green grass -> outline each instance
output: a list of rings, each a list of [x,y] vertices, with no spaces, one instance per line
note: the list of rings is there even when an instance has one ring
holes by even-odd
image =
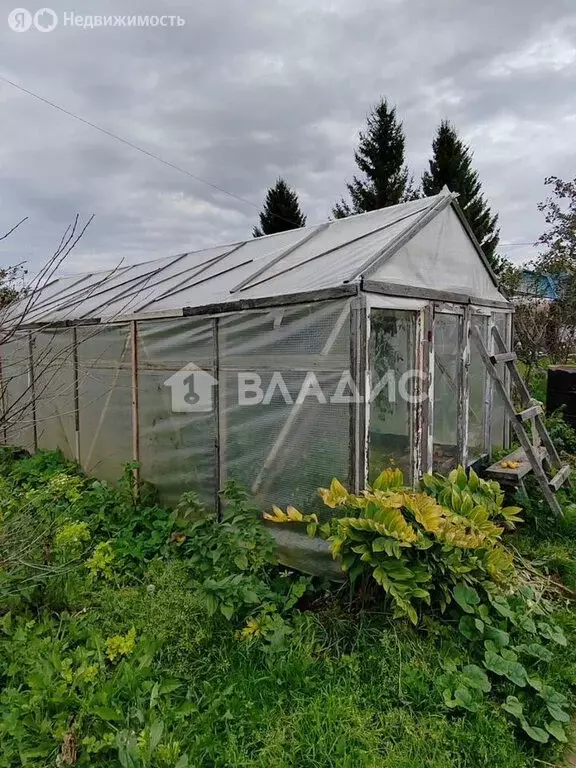
[[[318,613],[304,612],[297,619],[295,636],[282,652],[269,654],[260,644],[248,645],[238,640],[227,625],[209,618],[186,587],[186,579],[177,566],[170,566],[155,573],[153,595],[145,587],[102,594],[93,618],[106,633],[135,626],[138,632],[155,634],[164,647],[157,660],[164,675],[185,680],[193,707],[188,729],[179,733],[192,765],[318,768],[326,766],[407,768],[499,765],[511,768],[532,765],[531,748],[519,745],[503,713],[488,702],[479,712],[465,717],[442,712],[442,692],[437,683],[444,659],[464,658],[464,650],[447,630],[432,621],[427,630],[417,631],[377,613],[351,615],[335,603]]]
[[[70,466],[69,489],[83,482],[80,499],[59,513],[67,520],[71,508],[90,521],[93,541],[113,539],[118,549],[112,577],[91,579],[84,565],[8,600],[0,595],[0,768],[54,766],[67,738],[75,743],[78,768],[449,768],[539,768],[543,763],[556,764],[560,745],[542,747],[527,739],[491,695],[483,697],[476,712],[445,709],[442,676],[447,664],[469,664],[469,646],[451,622],[427,616],[417,629],[381,610],[351,610],[343,597],[317,584],[307,603],[289,614],[290,635],[278,644],[240,637],[245,616],[228,621],[219,612],[213,613],[193,582],[186,547],[167,549],[165,539],[172,531],[172,518],[158,507],[134,508],[127,496],[77,478]],[[563,521],[550,521],[533,499],[527,505],[528,524],[508,540],[527,557],[537,557],[542,568],[576,587],[576,511],[565,498],[567,513]],[[62,462],[52,453],[13,463],[9,456],[0,479],[0,502],[17,498],[23,482],[25,499],[45,499],[50,517],[59,495],[45,483],[47,475],[63,473]],[[568,601],[559,599],[555,616],[570,640],[547,669],[546,681],[568,694],[576,683],[576,615]],[[136,643],[120,659],[109,659],[107,641],[113,636],[125,636],[134,628]],[[515,692],[499,682],[498,694]],[[46,548],[39,548],[38,557],[46,558]]]

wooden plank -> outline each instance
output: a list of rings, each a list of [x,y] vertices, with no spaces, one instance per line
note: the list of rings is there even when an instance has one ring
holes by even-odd
[[[361,286],[357,284],[345,284],[337,287],[277,296],[239,299],[232,301],[193,307],[184,307],[181,311],[184,316],[213,315],[253,309],[264,309],[282,306],[290,306],[296,304],[305,304],[357,295]],[[148,319],[153,319],[152,313]],[[133,316],[138,317],[137,313]]]
[[[516,418],[521,422],[524,422],[536,416],[540,416],[543,412],[541,406],[537,404],[538,405],[533,405],[520,412],[516,414]]]
[[[521,448],[519,448],[498,462],[494,463],[485,470],[483,474],[490,479],[510,485],[519,485],[521,480],[532,471],[532,467],[527,457],[525,451]],[[506,462],[520,462],[520,466],[515,469],[506,468],[501,465]],[[545,455],[545,450],[541,446],[539,454],[541,461]]]
[[[557,491],[566,481],[570,477],[572,470],[571,465],[564,465],[560,471],[550,480],[549,485],[552,491]]]
[[[308,242],[322,232],[329,226],[330,222],[325,222],[306,234],[305,236],[289,247],[282,251],[274,258],[268,261],[255,272],[251,274],[230,290],[230,295],[250,287],[253,282],[259,277],[264,274],[296,250]]]
[[[544,497],[555,515],[562,516],[562,511],[557,499],[550,489],[546,475],[541,465],[541,461],[525,431],[522,424],[516,417],[514,406],[498,373],[491,360],[480,333],[474,325],[471,326],[472,337],[488,371],[492,377],[497,390],[503,398],[505,407],[511,418],[512,425],[518,439],[532,467]]]
[[[495,354],[491,356],[491,360],[493,364],[514,362],[518,359],[514,352],[507,352]]]
[[[469,304],[497,309],[510,310],[513,305],[508,302],[497,300],[492,301],[462,293],[441,290],[424,287],[419,287],[379,281],[362,278],[362,289],[367,292],[376,293],[391,296],[397,296],[407,298],[426,299],[454,304],[465,305]]]

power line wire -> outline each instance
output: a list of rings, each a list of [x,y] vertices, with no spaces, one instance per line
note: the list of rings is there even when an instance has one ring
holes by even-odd
[[[122,137],[80,116],[69,110],[1,75],[0,80],[18,90],[38,100],[64,114],[119,142],[157,161],[170,168],[235,199],[258,210],[258,205],[222,187],[192,173],[152,152],[145,149],[131,141]],[[298,228],[299,225],[277,213],[272,214],[278,218]]]
[[[55,109],[60,112],[125,145],[161,163],[166,166],[216,190],[236,200],[259,210],[259,206],[252,202],[216,184],[194,174],[150,151],[143,148],[133,142],[118,135],[88,120],[44,97],[1,75],[0,80],[20,91]],[[517,247],[530,246],[535,247],[535,242],[525,243],[500,243],[497,247]],[[297,223],[277,213],[272,212],[274,216],[298,228]]]

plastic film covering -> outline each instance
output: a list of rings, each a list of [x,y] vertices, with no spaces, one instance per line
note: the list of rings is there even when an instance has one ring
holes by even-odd
[[[213,509],[215,505],[217,454],[215,382],[209,378],[214,376],[214,321],[207,319],[183,319],[140,322],[138,326],[138,374],[140,441],[140,457],[143,479],[152,483],[158,488],[162,503],[174,505],[184,491],[194,491],[208,508]],[[202,385],[207,410],[186,412],[187,401],[197,396]]]
[[[33,354],[34,364],[36,415],[38,445],[39,449],[60,449],[68,460],[75,459],[75,410],[74,387],[74,337],[72,328],[57,328],[55,329],[41,329],[33,333]]]
[[[433,427],[433,467],[436,472],[447,473],[458,464],[458,414],[459,382],[458,371],[460,330],[462,319],[458,314],[439,314],[435,315],[434,332],[434,348],[435,356]]]
[[[130,326],[126,324],[101,326],[81,326],[77,328],[80,426],[80,461],[87,473],[110,482],[117,481],[122,473],[124,464],[132,459],[132,414]]]
[[[395,283],[417,287],[456,292],[488,300],[505,301],[454,210],[450,206],[442,211],[404,246],[379,268],[369,275],[371,280]]]
[[[223,478],[237,479],[252,489],[262,509],[292,504],[303,510],[329,514],[317,496],[317,487],[328,485],[334,476],[347,482],[350,468],[350,389],[345,390],[348,400],[337,397],[339,384],[350,368],[350,302],[328,302],[233,315],[219,319],[221,472]],[[301,530],[272,525],[270,529],[277,539],[281,561],[314,572],[332,570],[332,565],[326,546],[310,540]]]
[[[468,462],[472,462],[484,455],[484,430],[486,383],[488,374],[475,343],[471,340],[470,347],[469,390],[469,401]],[[488,345],[488,317],[479,315],[473,315],[471,322],[475,325],[482,336],[484,343]]]
[[[409,401],[403,394],[410,394],[409,376],[415,367],[415,335],[416,313],[400,310],[372,309],[370,316],[370,344],[371,394],[369,437],[369,480],[373,480],[382,470],[390,466],[396,466],[403,470],[406,481],[410,483],[412,467],[412,407]]]
[[[4,428],[1,435],[2,440],[8,444],[22,447],[32,452],[35,448],[34,443],[34,419],[32,401],[32,392],[29,375],[29,347],[28,334],[24,332],[17,332],[12,337],[9,343],[3,344],[1,349],[2,363],[2,403],[4,414]]]

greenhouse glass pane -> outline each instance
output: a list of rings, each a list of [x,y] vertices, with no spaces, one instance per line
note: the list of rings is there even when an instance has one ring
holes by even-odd
[[[469,405],[468,409],[469,421],[468,446],[468,463],[472,463],[484,454],[484,420],[487,370],[475,344],[471,339],[470,344],[469,391]],[[488,317],[479,315],[472,315],[472,322],[478,329],[486,346],[488,343]]]
[[[458,369],[460,330],[462,321],[461,316],[452,314],[437,314],[435,318],[434,337],[435,370],[434,381],[433,440],[433,468],[436,472],[447,473],[458,464],[457,438],[458,434]]]
[[[370,323],[370,340],[371,390],[373,394],[370,407],[369,442],[369,481],[373,480],[386,467],[398,467],[404,471],[407,483],[411,480],[412,406],[403,395],[404,387],[410,392],[409,374],[415,367],[415,339],[416,313],[407,311],[372,309]]]

